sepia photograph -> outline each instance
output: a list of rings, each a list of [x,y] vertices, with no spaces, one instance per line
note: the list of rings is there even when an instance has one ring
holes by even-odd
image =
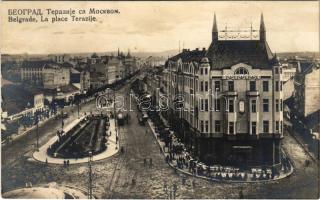
[[[1,1],[0,53],[1,57],[1,198],[8,199],[320,199],[319,159],[320,129],[320,104],[319,1]]]

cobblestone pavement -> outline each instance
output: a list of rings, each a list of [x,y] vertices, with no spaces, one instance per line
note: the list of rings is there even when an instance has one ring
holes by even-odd
[[[239,198],[239,192],[242,191],[244,198],[318,198],[318,169],[314,162],[306,168],[304,165],[305,160],[309,158],[302,149],[290,135],[286,134],[282,145],[291,158],[295,166],[295,172],[289,177],[278,181],[266,183],[234,183],[212,182],[205,180],[187,177],[186,184],[182,186],[182,180],[180,175],[175,173],[172,168],[166,164],[157,144],[150,130],[146,133],[147,126],[139,126],[135,111],[130,113],[130,119],[129,124],[120,128],[120,144],[124,147],[125,151],[107,159],[99,161],[93,163],[93,194],[99,198],[167,198],[166,194],[163,189],[165,180],[170,187],[174,181],[178,187],[176,194],[176,198]],[[35,141],[36,132],[32,131],[11,144],[2,148],[2,192],[24,186],[25,182],[30,181],[35,185],[48,183],[53,181],[62,184],[75,186],[81,188],[86,189],[88,184],[88,168],[87,164],[70,165],[69,167],[64,167],[60,165],[47,165],[30,160],[32,145]],[[44,144],[55,134],[55,130],[61,126],[61,121],[51,121],[40,128],[40,145]],[[94,101],[82,108],[82,111],[94,110]],[[144,159],[152,158],[152,167],[149,166],[149,161],[145,166]],[[124,94],[128,92],[128,86],[117,92]],[[74,112],[71,116],[69,120],[77,116],[76,107]]]

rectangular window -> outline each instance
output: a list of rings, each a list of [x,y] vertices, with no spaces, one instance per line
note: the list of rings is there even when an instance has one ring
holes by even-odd
[[[208,121],[205,121],[205,132],[207,132],[208,134],[209,130],[209,125]]]
[[[208,81],[205,81],[205,91],[208,91]]]
[[[200,68],[200,74],[203,75],[203,68]]]
[[[256,81],[250,81],[250,91],[256,91]]]
[[[284,100],[280,99],[280,111],[283,111],[283,101]]]
[[[275,69],[275,74],[278,74],[279,72],[279,70],[277,66]]]
[[[234,122],[229,122],[229,134],[234,134]]]
[[[200,99],[200,111],[204,111],[204,103],[203,99]]]
[[[222,100],[218,99],[215,99],[216,105],[215,111],[220,111],[220,101]]]
[[[220,81],[215,81],[215,91],[220,91]]]
[[[279,91],[279,81],[276,81],[275,84],[275,91]]]
[[[234,91],[234,82],[232,81],[228,81],[228,91]]]
[[[204,82],[202,80],[200,83],[200,91],[204,91]]]
[[[269,99],[263,99],[263,112],[269,112]]]
[[[206,99],[204,100],[205,104],[205,111],[208,111],[209,106],[208,103],[208,99]]]
[[[234,100],[233,99],[229,99],[229,112],[234,112]]]
[[[279,112],[279,101],[280,100],[276,99],[276,103],[275,108],[276,106],[276,112]]]
[[[252,113],[256,113],[256,100],[252,99],[254,100],[251,100],[251,111]]]
[[[221,128],[221,122],[219,120],[215,120],[215,132],[220,132]]]
[[[263,121],[263,132],[265,133],[269,133],[269,121]]]
[[[203,134],[204,130],[204,121],[202,120],[200,120],[200,130]]]
[[[282,88],[283,84],[281,80],[279,84],[280,84],[280,91],[282,91]]]
[[[208,73],[208,68],[205,68],[205,75],[209,74]]]
[[[251,130],[252,134],[256,134],[256,122],[251,122]]]
[[[276,121],[276,125],[275,129],[278,134],[279,131],[279,121]]]
[[[269,90],[269,81],[263,81],[263,90],[264,92],[268,92]]]

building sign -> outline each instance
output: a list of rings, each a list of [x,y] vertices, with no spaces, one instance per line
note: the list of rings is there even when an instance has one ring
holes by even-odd
[[[256,80],[257,79],[261,79],[261,76],[249,75],[223,75],[222,78],[223,79],[239,80],[243,80],[252,79]]]

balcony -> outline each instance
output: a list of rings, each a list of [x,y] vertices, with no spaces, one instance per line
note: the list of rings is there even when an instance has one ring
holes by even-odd
[[[238,95],[236,91],[226,91],[225,94],[227,96],[237,96]]]
[[[259,96],[259,91],[247,91],[247,96]]]

